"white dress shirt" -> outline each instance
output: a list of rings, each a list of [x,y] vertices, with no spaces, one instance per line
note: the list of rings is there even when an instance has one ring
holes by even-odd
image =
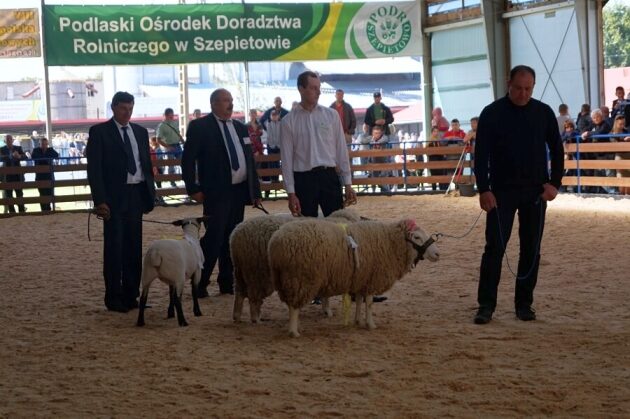
[[[351,184],[351,176],[348,151],[344,134],[338,113],[333,109],[318,104],[312,111],[306,110],[299,104],[281,120],[281,150],[282,172],[287,193],[295,193],[294,178],[294,172],[304,172],[320,166],[337,167],[343,179],[345,185]]]
[[[134,175],[127,173],[127,184],[136,184],[145,181],[145,179],[140,161],[139,154],[138,144],[133,131],[131,125],[127,125],[127,133],[129,137],[135,163],[137,169]],[[122,142],[124,146],[124,130],[121,128],[124,127],[114,119],[116,125]]]
[[[231,137],[230,139],[225,138],[225,135],[222,120],[213,114],[216,120],[224,142],[225,149],[229,160],[230,156],[227,141],[232,141],[236,151],[239,164],[239,168],[236,171],[232,169],[232,184],[235,185],[244,182],[247,178],[247,171],[245,157],[243,149],[233,123],[231,119],[225,120]],[[243,141],[247,144],[250,138],[246,137]]]

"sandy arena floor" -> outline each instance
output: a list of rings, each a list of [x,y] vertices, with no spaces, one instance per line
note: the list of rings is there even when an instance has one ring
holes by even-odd
[[[484,326],[473,325],[479,264],[483,243],[484,217],[466,239],[441,239],[441,261],[434,263],[423,261],[388,293],[388,301],[375,305],[377,329],[373,331],[343,326],[339,298],[333,300],[334,318],[325,318],[317,306],[308,306],[300,315],[302,337],[293,340],[287,336],[287,309],[274,294],[263,306],[263,324],[231,322],[232,298],[217,295],[216,281],[212,284],[215,295],[201,301],[202,317],[194,318],[188,285],[183,309],[191,326],[180,329],[174,319],[166,320],[167,288],[157,281],[152,285],[145,329],[135,327],[137,310],[125,315],[104,310],[101,270],[101,223],[92,217],[92,240],[87,240],[87,214],[61,214],[0,219],[3,261],[0,271],[0,417],[212,417],[225,418],[296,417],[542,417],[630,417],[630,199],[560,197],[549,206],[535,306],[539,320],[527,323],[516,320],[512,308],[514,280],[505,263],[499,301],[493,322]],[[477,198],[430,196],[361,197],[356,209],[365,216],[381,219],[413,217],[426,231],[462,235],[479,214]],[[200,207],[159,208],[146,218],[170,221],[185,216],[200,215]],[[145,245],[158,238],[179,236],[179,228],[145,223]],[[516,267],[518,251],[516,230],[507,252],[511,266]],[[264,203],[271,212],[287,212],[286,201]],[[247,216],[259,215],[259,211],[247,209]]]

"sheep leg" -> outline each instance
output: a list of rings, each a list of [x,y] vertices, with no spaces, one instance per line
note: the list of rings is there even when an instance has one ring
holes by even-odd
[[[146,305],[148,294],[148,287],[144,287],[142,292],[139,304],[139,310],[137,322],[137,326],[140,327],[144,326],[145,324],[144,316],[144,312]]]
[[[322,297],[321,299],[323,312],[325,313],[326,317],[330,317],[329,318],[333,316],[332,310],[330,306],[329,298],[327,297]]]
[[[299,315],[300,309],[289,306],[289,336],[292,337],[299,337],[300,335],[298,331]]]
[[[373,296],[371,295],[366,295],[365,297],[366,309],[366,317],[367,329],[372,330],[376,328],[376,326],[374,322],[372,312]]]
[[[177,313],[177,317],[179,326],[182,327],[188,326],[188,324],[185,319],[181,303],[182,293],[183,289],[175,294],[175,306]]]
[[[240,292],[236,290],[234,298],[233,311],[233,321],[236,322],[240,322],[243,307],[244,299],[245,298]],[[250,307],[251,305],[251,300],[250,302]]]
[[[259,323],[261,319],[261,312],[262,300],[260,301],[253,301],[250,297],[250,314],[251,322],[254,323]]]
[[[198,289],[197,287],[199,282],[197,278],[197,280],[193,277],[191,280],[192,297],[193,301],[193,312],[196,317],[202,316],[198,300]]]
[[[169,304],[167,312],[167,318],[173,318],[175,315],[174,311],[176,296],[176,292],[175,287],[171,286],[169,286]]]
[[[358,294],[356,295],[355,296],[355,308],[356,306],[355,313],[355,324],[361,327],[364,327],[364,323],[362,318],[361,315],[362,306],[364,299],[363,295]]]

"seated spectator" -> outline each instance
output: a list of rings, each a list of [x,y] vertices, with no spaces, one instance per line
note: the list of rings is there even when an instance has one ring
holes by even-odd
[[[577,117],[576,122],[576,126],[578,130],[582,133],[590,130],[592,126],[592,122],[590,114],[591,112],[591,108],[589,104],[583,104],[580,112]]]
[[[591,142],[595,143],[602,142],[610,142],[610,137],[599,137],[610,133],[611,128],[600,109],[596,109],[591,112],[592,125],[590,130],[582,133],[581,135],[583,142]],[[609,153],[584,153],[584,159],[610,160],[614,160],[614,155]],[[615,177],[614,170],[608,169],[597,169],[593,171],[585,171],[598,176]],[[601,192],[602,188],[605,193],[614,193],[614,188],[610,187],[603,187],[599,190],[596,188],[590,188],[590,192]]]
[[[383,126],[379,125],[372,126],[372,135],[370,144],[373,149],[384,149],[388,148],[389,138],[388,136],[384,134],[384,130]],[[391,159],[387,156],[377,157],[372,157],[372,163],[389,163]],[[378,171],[373,171],[372,177],[387,177],[391,176],[390,171],[383,170]],[[390,185],[380,185],[381,191],[385,193],[391,193],[391,189]],[[373,185],[372,190],[374,191],[377,185]]]
[[[561,137],[564,144],[571,143],[575,143],[577,138],[580,134],[576,128],[574,122],[571,120],[566,120],[564,123],[563,130],[561,134]]]
[[[623,134],[628,134],[630,133],[626,126],[625,116],[622,114],[618,114],[615,118],[611,134],[615,134],[616,136],[611,138],[611,141],[616,142],[630,142],[630,136],[617,136]],[[630,169],[621,169],[616,171],[616,176],[619,178],[626,178],[630,177]],[[630,160],[630,153],[628,152],[615,153],[615,160]],[[619,187],[619,193],[625,195],[630,194],[630,187]]]

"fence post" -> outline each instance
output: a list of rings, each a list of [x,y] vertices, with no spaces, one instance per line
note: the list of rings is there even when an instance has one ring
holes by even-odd
[[[402,142],[403,148],[403,182],[405,191],[407,191],[409,186],[408,187],[407,168],[407,152],[406,147],[407,143],[406,142]]]
[[[577,185],[577,193],[581,195],[581,180],[580,159],[580,153],[579,149],[580,141],[580,135],[576,136],[576,163]]]

